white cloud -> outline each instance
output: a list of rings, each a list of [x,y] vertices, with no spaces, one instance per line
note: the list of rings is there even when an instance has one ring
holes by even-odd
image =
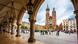
[[[29,22],[29,18],[28,20],[29,16],[27,13],[24,13],[24,15],[22,19],[22,21]]]

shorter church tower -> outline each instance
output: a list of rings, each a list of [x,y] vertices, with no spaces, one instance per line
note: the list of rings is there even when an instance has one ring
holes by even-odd
[[[55,8],[53,8],[52,15],[52,25],[55,30],[56,28],[56,12]]]

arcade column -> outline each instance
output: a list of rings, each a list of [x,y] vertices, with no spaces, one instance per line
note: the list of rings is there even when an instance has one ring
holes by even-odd
[[[78,36],[78,10],[76,10],[74,12],[76,15],[75,19],[76,17],[77,29],[77,38]]]
[[[36,20],[35,21],[33,17],[35,16],[30,15],[29,22],[30,20],[30,36],[28,40],[28,42],[35,42],[34,33],[34,24]]]
[[[16,33],[17,31],[16,36],[16,37],[20,37],[22,35],[20,35],[21,23],[18,23],[17,21],[17,28]]]

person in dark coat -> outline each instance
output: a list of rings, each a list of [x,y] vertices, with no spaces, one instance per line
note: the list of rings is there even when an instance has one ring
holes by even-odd
[[[59,36],[60,29],[59,31],[58,29],[56,35]]]

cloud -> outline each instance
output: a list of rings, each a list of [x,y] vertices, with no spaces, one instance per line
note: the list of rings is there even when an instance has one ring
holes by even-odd
[[[24,15],[22,19],[22,21],[29,22],[29,18],[28,20],[29,16],[27,13],[24,13]]]

